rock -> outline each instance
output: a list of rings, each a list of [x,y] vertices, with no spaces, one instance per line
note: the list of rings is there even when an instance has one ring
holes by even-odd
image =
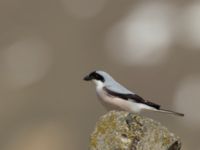
[[[167,128],[163,126],[158,122],[146,117],[121,111],[111,111],[106,114],[100,118],[100,119],[97,123],[94,131],[91,135],[90,144],[90,150],[181,150],[181,145],[180,138],[174,134],[170,132]]]

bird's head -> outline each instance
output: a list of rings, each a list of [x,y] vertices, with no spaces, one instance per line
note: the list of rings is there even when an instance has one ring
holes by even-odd
[[[94,71],[90,73],[88,74],[90,75],[85,76],[83,79],[86,81],[94,81],[95,83],[99,82],[104,83],[105,81],[105,79],[101,71]]]
[[[116,81],[107,73],[103,71],[97,70],[99,71],[94,71],[88,74],[88,75],[83,78],[85,81],[92,81],[94,82],[96,86],[100,88],[100,87],[109,86],[113,86],[111,85],[116,84]]]

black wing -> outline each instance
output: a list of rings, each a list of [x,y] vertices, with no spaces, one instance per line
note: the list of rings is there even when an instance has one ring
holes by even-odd
[[[118,93],[108,89],[105,87],[104,86],[104,90],[110,95],[111,95],[121,98],[125,100],[130,100],[130,99],[134,101],[134,102],[146,104],[147,105],[153,107],[157,109],[160,109],[160,105],[157,104],[144,99],[138,95],[136,94],[124,94]]]

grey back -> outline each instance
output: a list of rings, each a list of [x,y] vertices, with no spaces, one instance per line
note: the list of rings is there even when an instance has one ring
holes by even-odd
[[[107,73],[103,71],[96,71],[96,72],[104,77],[105,81],[104,83],[106,87],[107,88],[112,91],[123,94],[136,94],[132,92],[120,84],[116,81]]]

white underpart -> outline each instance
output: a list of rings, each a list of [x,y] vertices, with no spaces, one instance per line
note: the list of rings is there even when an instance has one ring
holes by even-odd
[[[130,101],[122,99],[121,98],[110,95],[104,90],[103,91],[104,83],[102,82],[97,80],[93,80],[96,86],[96,90],[97,94],[100,99],[100,101],[103,105],[104,106],[109,110],[122,110],[135,113],[139,113],[143,110],[153,110],[155,109],[151,107],[144,104],[134,102],[130,100]]]

